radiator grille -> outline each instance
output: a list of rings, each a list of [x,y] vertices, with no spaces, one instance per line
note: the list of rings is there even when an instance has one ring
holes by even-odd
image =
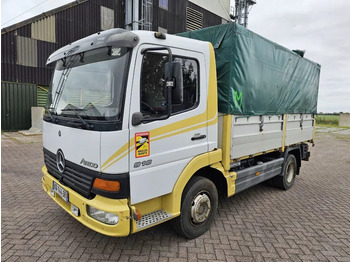
[[[86,170],[82,170],[85,169],[81,167],[77,168],[77,165],[70,162],[66,160],[66,165],[65,169],[63,173],[59,172],[56,163],[56,155],[44,149],[44,155],[45,155],[44,159],[48,172],[63,184],[69,187],[83,196],[87,198],[92,197],[91,190],[92,186],[95,176],[89,173],[94,171]]]

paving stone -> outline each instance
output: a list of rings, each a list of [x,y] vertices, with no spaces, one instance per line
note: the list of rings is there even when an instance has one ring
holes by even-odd
[[[128,237],[120,238],[106,237],[83,226],[54,203],[44,192],[41,185],[41,168],[43,164],[42,144],[38,138],[32,143],[18,143],[19,139],[11,139],[9,134],[2,135],[1,216],[2,261],[188,261],[350,261],[350,211],[349,207],[350,183],[350,139],[339,139],[334,133],[324,133],[316,134],[316,146],[312,148],[310,162],[302,162],[301,174],[297,178],[293,188],[287,191],[282,191],[264,184],[258,185],[227,199],[220,200],[217,214],[214,224],[207,233],[195,240],[186,240],[174,233],[168,224],[163,224]]]

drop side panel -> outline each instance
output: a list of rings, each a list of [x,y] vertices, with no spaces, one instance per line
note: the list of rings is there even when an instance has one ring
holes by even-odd
[[[283,137],[283,115],[259,116],[246,117],[236,116],[232,115],[232,120],[231,145],[231,159],[239,158],[245,156],[251,155],[262,152],[282,147]]]
[[[287,116],[286,131],[286,146],[289,145],[298,143],[306,141],[313,139],[314,125],[314,115],[312,114],[288,114]]]

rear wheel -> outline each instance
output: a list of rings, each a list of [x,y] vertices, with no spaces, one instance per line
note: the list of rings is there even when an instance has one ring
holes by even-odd
[[[296,175],[297,169],[297,163],[296,159],[294,155],[290,154],[286,159],[285,161],[283,170],[282,175],[277,176],[273,178],[273,184],[277,187],[282,189],[287,190],[292,187],[294,183]]]
[[[210,180],[204,177],[196,176],[191,179],[185,188],[182,197],[181,213],[180,216],[172,220],[172,225],[175,231],[189,239],[195,238],[203,234],[208,230],[214,219],[218,204],[218,193],[215,184]]]

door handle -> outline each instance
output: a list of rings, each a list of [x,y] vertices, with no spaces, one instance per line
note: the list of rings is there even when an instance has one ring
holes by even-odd
[[[206,137],[206,135],[196,135],[191,138],[192,141],[196,140],[205,139]]]

